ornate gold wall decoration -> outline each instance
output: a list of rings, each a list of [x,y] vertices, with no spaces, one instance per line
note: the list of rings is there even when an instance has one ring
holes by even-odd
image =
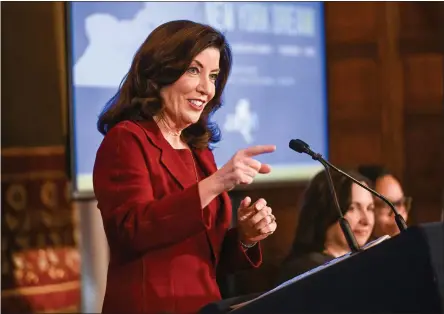
[[[13,209],[17,211],[20,211],[26,208],[27,204],[27,195],[25,186],[22,184],[11,184],[6,191],[5,196],[8,205]]]
[[[5,193],[2,203],[2,268],[2,313],[11,313],[24,312],[28,313],[54,311],[70,308],[80,309],[80,257],[74,238],[73,208],[70,200],[67,179],[65,173],[65,156],[57,150],[51,150],[47,153],[44,148],[38,148],[35,154],[24,149],[8,150],[6,154],[2,154],[2,189]]]
[[[13,231],[20,227],[19,219],[15,216],[11,214],[7,213],[5,213],[5,220],[6,224],[10,231]]]
[[[41,187],[40,193],[40,197],[43,204],[45,206],[50,209],[54,209],[57,207],[58,203],[57,186],[55,183],[51,181],[46,181],[48,182],[43,183]]]

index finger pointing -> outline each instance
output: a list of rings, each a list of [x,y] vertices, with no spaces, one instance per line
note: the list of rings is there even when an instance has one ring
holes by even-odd
[[[256,146],[252,146],[248,148],[245,149],[244,152],[246,155],[250,157],[255,156],[261,154],[274,152],[276,150],[276,146],[274,145],[258,145]]]

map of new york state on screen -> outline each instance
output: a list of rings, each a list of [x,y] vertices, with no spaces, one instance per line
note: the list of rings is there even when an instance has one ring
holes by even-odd
[[[212,117],[222,130],[222,139],[213,150],[218,166],[222,166],[237,150],[259,144],[276,144],[277,152],[258,157],[259,161],[270,163],[273,168],[272,175],[259,175],[254,182],[307,179],[320,169],[320,165],[305,155],[298,154],[288,148],[289,139],[299,138],[309,143],[312,149],[327,157],[327,115],[325,71],[325,52],[322,3],[310,2],[283,2],[279,3],[265,2],[103,2],[75,2],[70,5],[71,63],[70,73],[72,84],[71,114],[75,190],[92,192],[92,171],[97,150],[103,137],[96,129],[97,118],[107,101],[116,93],[123,78],[128,71],[134,54],[152,30],[161,24],[172,20],[186,19],[211,25],[225,34],[233,52],[233,67],[223,98],[223,107]]]

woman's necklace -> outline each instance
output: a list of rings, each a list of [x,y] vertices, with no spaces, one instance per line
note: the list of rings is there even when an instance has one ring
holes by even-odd
[[[192,160],[194,168],[195,178],[196,176],[196,182],[199,182],[199,178],[197,168],[196,162],[194,156],[194,155],[191,149],[189,149],[189,151],[191,155]]]

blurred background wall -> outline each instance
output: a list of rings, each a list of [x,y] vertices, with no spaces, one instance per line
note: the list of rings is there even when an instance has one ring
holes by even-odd
[[[53,311],[78,312],[81,307],[81,279],[86,289],[83,310],[100,312],[107,265],[107,248],[100,217],[94,202],[73,203],[70,199],[65,145],[66,141],[67,101],[64,5],[60,2],[9,2],[1,4],[2,116],[1,125],[2,171],[2,312],[15,312],[19,309],[35,312]],[[444,2],[332,2],[326,4],[326,23],[328,64],[329,148],[330,160],[340,166],[353,166],[363,163],[385,163],[399,177],[414,201],[410,224],[439,220],[443,206],[444,140]],[[265,197],[273,208],[279,223],[278,231],[264,242],[264,265],[259,270],[239,274],[232,281],[232,288],[237,294],[265,290],[271,286],[276,268],[289,249],[297,220],[298,199],[306,184],[302,183],[247,192],[251,197]],[[232,193],[235,200],[245,195],[245,190]]]

